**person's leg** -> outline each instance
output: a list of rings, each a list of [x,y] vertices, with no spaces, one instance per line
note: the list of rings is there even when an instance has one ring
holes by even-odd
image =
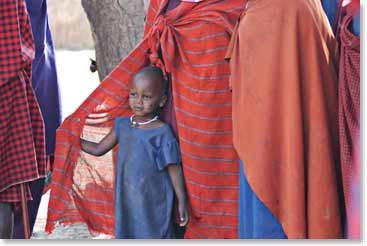
[[[3,239],[10,239],[12,238],[12,234],[14,219],[11,203],[6,203],[0,202],[0,238]]]

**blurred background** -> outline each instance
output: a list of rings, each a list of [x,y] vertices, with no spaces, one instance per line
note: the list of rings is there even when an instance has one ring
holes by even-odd
[[[83,50],[87,49],[91,50],[94,49],[94,46],[89,22],[81,4],[81,0],[64,0],[60,1],[56,0],[47,0],[48,8],[48,13],[49,23],[53,38],[55,49],[74,50]]]
[[[98,73],[92,73],[89,69],[90,62],[89,58],[95,59],[95,54],[93,41],[89,22],[81,4],[81,0],[65,0],[61,1],[55,0],[48,0],[48,17],[56,54],[55,55],[58,79],[61,94],[62,114],[62,118],[64,119],[73,112],[96,87],[99,83]]]
[[[48,17],[54,45],[56,52],[55,56],[61,94],[63,119],[70,115],[96,87],[101,80],[132,50],[142,37],[145,14],[145,10],[149,0],[65,0],[61,1],[55,0],[48,0]],[[92,73],[89,68],[91,62],[89,58],[97,60],[98,68],[98,72]]]

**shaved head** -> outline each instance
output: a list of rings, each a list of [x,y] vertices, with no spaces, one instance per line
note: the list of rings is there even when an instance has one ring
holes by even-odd
[[[159,109],[163,107],[167,100],[167,82],[164,78],[163,73],[159,68],[151,66],[143,68],[136,73],[131,83],[130,89],[129,104],[135,115],[137,115],[140,117],[150,117],[156,114]]]
[[[168,87],[167,89],[168,84],[164,77],[162,70],[160,68],[153,66],[147,66],[138,71],[135,75],[133,79],[133,81],[135,80],[139,80],[139,76],[140,78],[142,77],[149,78],[156,83],[156,85],[161,87],[162,91],[162,94],[166,94]]]

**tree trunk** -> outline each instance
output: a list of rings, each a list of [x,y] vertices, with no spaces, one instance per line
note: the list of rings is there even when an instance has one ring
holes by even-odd
[[[89,21],[91,28],[92,35],[95,47],[97,66],[100,80],[103,80],[112,70],[137,44],[140,40],[143,34],[143,29],[146,10],[149,0],[82,0],[82,5]]]

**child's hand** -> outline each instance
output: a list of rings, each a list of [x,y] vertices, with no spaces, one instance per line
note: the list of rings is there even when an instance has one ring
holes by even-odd
[[[187,225],[189,218],[186,202],[179,202],[178,206],[179,214],[179,223],[178,221],[179,226],[183,227]]]

